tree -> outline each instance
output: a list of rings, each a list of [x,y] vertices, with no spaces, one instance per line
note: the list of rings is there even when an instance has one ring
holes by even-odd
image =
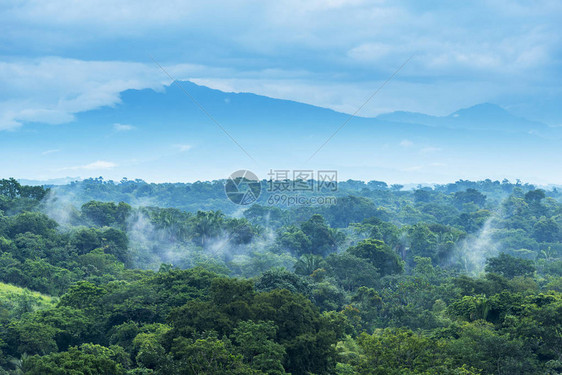
[[[546,196],[545,191],[541,189],[536,189],[538,190],[532,190],[526,193],[524,197],[526,202],[529,204],[540,204],[540,203]]]
[[[517,258],[505,253],[501,253],[496,257],[489,258],[486,263],[486,272],[498,274],[510,279],[519,276],[530,276],[536,271],[532,261],[525,259]]]
[[[278,238],[278,240],[281,246],[293,254],[300,255],[308,254],[311,250],[311,241],[307,235],[299,228],[295,226],[288,226],[286,230],[282,232]]]
[[[28,369],[25,374],[34,375],[84,374],[124,375],[125,371],[122,365],[114,359],[121,354],[115,349],[106,348],[98,345],[84,344],[80,348],[74,347],[65,352],[55,353],[41,357],[35,356],[28,359]]]
[[[336,355],[334,347],[339,338],[330,328],[329,321],[320,315],[318,311],[310,301],[301,295],[291,293],[286,290],[274,290],[270,292],[256,294],[253,306],[254,320],[272,321],[278,328],[275,341],[281,344],[285,347],[287,354],[283,365],[287,372],[297,375],[312,373],[319,374],[332,373],[334,368]]]
[[[381,275],[387,275],[399,273],[403,272],[403,263],[399,256],[394,252],[383,242],[379,240],[368,239],[362,241],[355,246],[351,247],[347,250],[348,253],[359,258],[366,260],[378,269]]]
[[[262,274],[257,280],[255,286],[257,291],[270,291],[276,289],[286,289],[294,293],[299,293],[305,295],[305,296],[310,295],[311,290],[308,282],[303,278],[289,271],[276,269],[270,269]]]
[[[324,218],[320,214],[315,214],[307,221],[301,224],[301,230],[310,240],[310,244],[309,253],[317,255],[326,255],[336,250],[339,244],[344,238],[343,234],[329,227],[326,223]]]
[[[19,196],[19,194],[21,190],[21,185],[13,178],[9,178],[11,179],[4,179],[0,180],[0,195],[6,196],[8,198],[13,199]]]
[[[317,307],[323,312],[328,311],[336,311],[341,309],[341,307],[345,305],[346,301],[346,295],[344,291],[331,283],[326,281],[325,281],[314,284],[312,292],[312,299]]]
[[[383,303],[382,299],[377,291],[372,288],[360,287],[357,291],[355,295],[352,296],[351,301],[353,306],[357,307],[361,315],[362,323],[365,328],[374,323],[375,320]]]
[[[146,368],[158,370],[166,368],[170,362],[163,344],[165,343],[165,336],[170,330],[169,326],[161,324],[149,324],[151,325],[146,325],[139,330],[143,331],[136,335],[132,342],[133,350],[136,354],[135,358],[136,362]]]
[[[454,199],[458,204],[462,206],[463,204],[472,203],[480,207],[484,205],[486,201],[486,196],[477,190],[472,188],[470,188],[463,192],[456,192],[454,195]]]
[[[414,191],[414,201],[417,203],[430,202],[432,198],[431,192],[430,190],[422,189],[418,189]]]
[[[81,206],[82,216],[87,220],[100,227],[107,226],[117,226],[124,227],[126,220],[131,212],[133,207],[123,202],[116,204],[112,202],[107,202],[91,201]]]
[[[41,186],[22,186],[18,181],[13,178],[8,179],[4,179],[0,180],[0,196],[4,196],[10,199],[23,198],[28,198],[33,199],[39,201],[45,197],[49,190],[45,189]]]
[[[196,215],[192,220],[192,229],[194,241],[201,246],[206,246],[211,239],[216,237],[222,234],[225,217],[223,213],[219,211],[210,211],[206,212],[202,211],[198,211]]]
[[[340,254],[332,254],[326,258],[327,268],[328,274],[336,279],[339,285],[346,291],[353,291],[362,286],[373,287],[378,287],[380,275],[378,270],[373,264],[355,256],[347,252]]]
[[[244,358],[245,362],[249,364],[254,369],[269,374],[286,374],[282,364],[285,354],[285,348],[273,340],[276,336],[277,328],[272,322],[261,322],[245,321],[239,323],[233,334],[232,333],[231,338],[238,346],[237,350]]]
[[[378,210],[373,201],[365,197],[360,197],[351,195],[339,198],[338,199],[338,204],[328,207],[326,211],[326,216],[333,227],[340,228],[345,228],[351,223],[358,223],[365,219],[372,217],[380,217],[386,215],[386,210]]]
[[[387,183],[380,181],[372,180],[367,183],[367,185],[370,189],[375,190],[384,190],[388,189],[388,187]]]
[[[410,374],[433,373],[441,373],[438,368],[445,358],[442,351],[442,344],[436,341],[405,329],[386,329],[377,331],[372,335],[362,334],[358,339],[359,346],[365,354],[360,360],[358,367],[359,374]]]
[[[66,306],[88,310],[101,308],[101,298],[108,293],[108,291],[87,281],[80,281],[69,288],[68,292],[61,297],[60,302],[61,306]]]
[[[481,321],[477,321],[472,323],[467,323],[461,326],[460,332],[457,332],[458,338],[450,341],[446,343],[446,351],[453,364],[457,366],[468,365],[481,370],[483,374],[515,375],[534,374],[541,373],[537,364],[535,355],[529,349],[520,339],[512,339],[510,336],[496,332],[491,324]]]
[[[87,276],[93,276],[106,277],[110,275],[116,277],[124,270],[123,264],[116,259],[116,257],[110,254],[106,254],[102,248],[97,248],[86,254],[80,255],[77,260],[77,263],[81,265],[84,272]]]
[[[19,353],[26,353],[31,355],[35,354],[44,355],[52,352],[56,352],[58,348],[55,340],[55,336],[60,330],[53,327],[52,326],[28,319],[17,322],[8,327],[8,337],[7,341],[14,354]]]
[[[45,215],[37,212],[25,212],[13,218],[8,229],[9,234],[13,237],[18,234],[29,232],[38,235],[48,237],[54,234],[54,230],[58,225],[56,222]]]
[[[316,270],[322,267],[323,262],[323,258],[321,256],[310,254],[304,254],[299,258],[295,264],[295,273],[299,275],[306,276],[310,276]]]
[[[175,367],[178,369],[172,373],[177,374],[196,375],[201,374],[248,375],[258,375],[259,373],[251,368],[243,361],[243,357],[239,354],[235,354],[230,342],[225,340],[220,340],[212,335],[194,340],[185,338],[179,338],[174,341],[171,351],[175,360]]]
[[[527,344],[541,359],[545,360],[558,361],[558,367],[560,372],[560,361],[562,361],[562,337],[560,333],[562,329],[562,296],[560,293],[550,292],[528,296],[520,305],[523,311],[515,316],[511,316],[509,322],[510,329],[509,332],[521,340],[525,340]]]
[[[22,262],[26,260],[26,259],[43,258],[46,256],[47,244],[43,236],[34,234],[30,232],[16,234],[14,243],[16,247],[12,252],[13,255]]]
[[[251,242],[257,234],[258,232],[257,228],[252,225],[247,219],[229,219],[226,225],[226,229],[229,233],[230,241],[235,244],[247,244]]]
[[[121,262],[125,264],[129,264],[131,257],[128,247],[129,242],[126,233],[120,230],[113,228],[107,228],[100,233],[101,241],[101,246],[104,250],[105,253],[110,254],[114,256]]]
[[[543,217],[538,221],[537,221],[533,227],[533,237],[539,242],[555,242],[559,238],[560,232],[560,228],[557,222],[550,218]]]

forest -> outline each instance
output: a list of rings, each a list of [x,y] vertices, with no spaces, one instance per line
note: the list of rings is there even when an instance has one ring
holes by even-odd
[[[541,188],[518,181],[460,181],[443,185],[406,187],[378,181],[340,181],[335,204],[286,207],[269,203],[267,193],[251,206],[238,206],[225,199],[224,181],[157,184],[138,180],[106,181],[98,177],[61,186],[24,186],[14,179],[0,180],[0,374],[62,375],[95,374],[135,375],[154,374],[288,374],[299,375],[406,374],[499,375],[562,374],[562,193],[555,188]]]

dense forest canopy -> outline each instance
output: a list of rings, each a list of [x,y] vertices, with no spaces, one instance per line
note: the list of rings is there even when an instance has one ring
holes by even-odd
[[[266,193],[252,206],[240,207],[225,199],[224,181],[166,184],[153,184],[139,180],[105,181],[100,178],[51,187],[23,186],[13,179],[0,180],[0,374],[485,374],[556,374],[562,371],[562,194],[556,189],[540,189],[533,185],[501,181],[460,181],[450,184],[408,189],[378,181],[340,181],[335,204],[286,207],[269,203]]]

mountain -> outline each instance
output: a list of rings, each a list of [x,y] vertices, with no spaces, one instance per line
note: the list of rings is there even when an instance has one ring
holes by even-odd
[[[545,133],[551,129],[545,124],[540,122],[528,120],[514,115],[497,105],[489,103],[481,103],[468,108],[458,110],[446,116],[433,116],[419,113],[405,112],[400,111],[386,114],[379,115],[377,119],[386,121],[427,125],[428,126],[466,129],[491,130],[495,130],[509,132],[530,132]]]
[[[239,169],[250,169],[265,179],[272,170],[313,169],[338,170],[341,178],[398,182],[447,182],[454,178],[472,179],[489,178],[529,179],[536,183],[562,183],[558,179],[542,180],[536,175],[551,176],[562,162],[559,129],[515,116],[497,105],[486,103],[456,111],[446,116],[435,116],[419,113],[395,112],[373,117],[356,116],[294,101],[276,99],[249,93],[224,92],[185,81],[156,91],[151,89],[123,91],[120,103],[77,114],[73,122],[55,126],[37,123],[27,125],[20,131],[2,133],[3,146],[0,150],[0,166],[6,175],[22,178],[32,176],[38,181],[68,176],[97,177],[119,180],[123,177],[144,179],[148,181],[188,181],[222,179]],[[12,163],[13,155],[26,160],[26,168],[21,167],[22,163]]]
[[[275,99],[250,93],[241,93],[225,92],[198,85],[189,81],[182,81],[173,83],[160,92],[149,89],[141,90],[128,90],[121,93],[121,103],[113,107],[106,107],[80,114],[79,121],[99,121],[112,119],[118,117],[120,121],[127,123],[148,122],[154,121],[172,123],[193,123],[212,122],[205,113],[206,112],[215,120],[220,123],[228,123],[240,128],[271,123],[289,123],[304,122],[317,124],[343,121],[348,115],[324,108],[288,100]]]
[[[145,126],[155,125],[160,129],[169,129],[196,124],[226,124],[237,130],[259,132],[264,129],[275,134],[281,132],[302,131],[304,126],[309,130],[325,131],[335,129],[349,118],[349,114],[337,112],[333,110],[293,101],[272,98],[249,93],[239,93],[225,92],[198,85],[189,81],[174,82],[159,92],[149,89],[124,91],[121,95],[121,103],[113,107],[106,107],[78,114],[78,122],[87,123],[96,123],[112,121],[127,124],[141,123]],[[391,123],[396,127],[409,124],[454,129],[479,130],[491,130],[503,132],[539,133],[548,131],[549,127],[542,123],[518,117],[497,105],[489,103],[484,103],[456,111],[447,116],[437,116],[401,111],[380,115],[375,118],[356,116],[352,121],[368,129]]]

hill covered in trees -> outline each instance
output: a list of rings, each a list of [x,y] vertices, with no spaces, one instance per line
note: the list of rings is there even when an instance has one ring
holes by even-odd
[[[270,203],[266,193],[253,205],[242,209],[225,199],[223,181],[182,184],[151,184],[140,180],[115,182],[93,179],[58,187],[26,187],[13,180],[0,180],[0,374],[506,374],[556,374],[562,372],[562,206],[560,192],[507,181],[466,181],[408,190],[380,182],[346,181],[339,184],[336,204],[286,207]]]

